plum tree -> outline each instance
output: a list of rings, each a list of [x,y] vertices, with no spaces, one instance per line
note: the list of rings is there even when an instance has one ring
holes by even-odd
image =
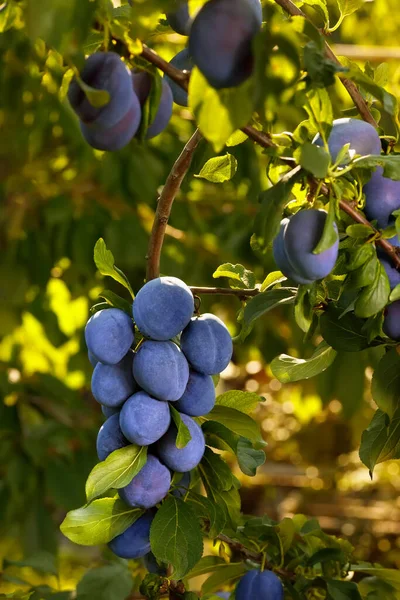
[[[284,252],[283,256],[287,257],[291,270],[291,275],[297,274],[305,281],[314,281],[326,277],[333,270],[338,256],[339,242],[338,237],[331,247],[318,254],[314,254],[313,251],[321,238],[324,228],[327,216],[326,211],[314,209],[298,211],[284,227],[283,234],[283,246]],[[275,258],[279,258],[278,251]],[[286,265],[277,263],[281,267]],[[335,229],[337,233],[337,227],[334,223]]]
[[[207,375],[217,374],[224,370],[231,360],[233,349],[232,339],[226,326],[219,318],[210,313],[206,313],[198,317],[193,317],[188,325],[182,333],[181,340],[181,348],[192,367],[200,373]]]
[[[349,151],[350,156],[358,155],[381,154],[381,143],[376,129],[370,124],[362,120],[350,118],[341,118],[334,121],[332,127],[329,137],[328,142],[329,151],[334,162],[335,162],[338,154],[344,145],[350,144]],[[317,134],[313,140],[313,143],[320,146],[324,145],[321,135]]]
[[[181,412],[191,416],[201,416],[210,412],[214,406],[216,396],[214,383],[211,376],[199,373],[192,369],[189,371],[189,380],[185,391],[182,397],[176,402],[175,407]]]
[[[184,424],[188,427],[191,437],[191,439],[184,448],[177,448],[176,444],[177,430],[175,423],[172,423],[166,434],[159,440],[156,446],[156,451],[162,462],[164,463],[172,470],[183,473],[191,470],[199,464],[204,453],[205,447],[205,442],[203,432],[197,423],[190,417],[181,413],[181,418]]]
[[[235,596],[236,600],[253,600],[257,598],[260,600],[266,599],[277,600],[283,600],[284,596],[284,592],[282,584],[279,578],[272,571],[266,570],[261,572],[257,568],[246,573],[242,578],[236,587]]]
[[[280,229],[278,234],[273,241],[273,255],[276,263],[281,272],[287,277],[300,284],[310,284],[313,280],[302,277],[293,267],[290,262],[285,248],[284,237],[286,228],[290,221],[288,218],[284,218],[280,224]]]
[[[119,420],[119,413],[109,416],[98,432],[96,447],[99,460],[104,461],[112,452],[129,444],[129,442],[123,434],[120,427]]]
[[[366,184],[363,189],[365,196],[365,214],[369,220],[376,220],[379,228],[386,228],[395,220],[392,216],[393,211],[400,209],[400,181],[395,181],[383,176],[383,171],[382,167],[377,167],[371,178]]]
[[[119,363],[127,353],[131,346],[134,340],[133,324],[131,319],[126,313],[119,309],[115,308],[101,310],[95,313],[88,321],[85,328],[85,338],[88,349],[100,362],[111,365]]]
[[[107,365],[100,363],[97,364],[92,375],[91,387],[93,395],[98,402],[106,407],[116,408],[122,405],[125,400],[135,392],[137,387],[132,373],[133,357],[133,353],[130,352],[118,363],[114,365]]]
[[[130,506],[143,508],[147,509],[153,507],[161,501],[168,493],[171,483],[171,475],[169,469],[165,466],[154,455],[148,455],[146,464],[143,467],[130,483],[119,491],[120,498]]]
[[[186,47],[185,49],[176,54],[171,60],[170,63],[173,66],[183,71],[191,72],[194,66],[192,58],[189,53],[189,51]],[[183,106],[188,106],[188,93],[172,80],[168,75],[164,75],[164,79],[169,85],[172,91],[173,99],[176,104]]]
[[[141,108],[138,100],[136,96],[132,106],[128,111],[115,125],[108,127],[99,127],[96,122],[88,124],[81,121],[80,126],[82,134],[89,145],[98,150],[111,151],[117,151],[124,147],[129,143],[136,133],[139,127],[141,119]]]
[[[171,401],[175,401],[182,397],[187,385],[189,376],[189,367],[186,358],[180,349],[175,343],[168,341],[145,341],[139,348],[135,356],[133,363],[133,374],[138,384],[149,394],[160,400]]]
[[[121,534],[110,541],[108,545],[112,552],[121,558],[130,559],[134,559],[143,557],[150,552],[150,527],[155,514],[154,510],[150,510],[145,513]]]
[[[175,3],[176,7],[175,10],[167,13],[166,14],[170,27],[176,32],[180,34],[185,36],[189,35],[190,30],[192,22],[192,18],[191,18],[189,13],[188,2],[184,0],[176,0]]]
[[[165,79],[162,79],[162,84],[161,96],[159,102],[158,109],[153,120],[148,127],[145,138],[150,139],[160,134],[167,126],[172,116],[173,104],[173,97],[171,89]],[[132,80],[133,88],[139,100],[141,107],[143,107],[151,90],[153,76],[146,71],[132,72]]]
[[[154,399],[145,392],[140,391],[130,397],[124,404],[120,412],[119,419],[121,429],[126,438],[131,442],[140,445],[149,445],[155,442],[163,436],[168,429],[171,419],[168,403]]]
[[[400,341],[400,300],[398,300],[388,305],[385,310],[383,324],[383,330],[386,335],[392,339],[396,341]]]
[[[135,323],[143,335],[154,340],[164,341],[169,340],[178,335],[188,324],[194,312],[194,299],[189,287],[182,281],[175,277],[159,277],[148,282],[138,292],[133,304],[133,315]]]
[[[107,418],[111,417],[113,415],[118,413],[119,415],[119,408],[114,408],[106,406],[102,406],[101,408],[103,415]]]
[[[157,560],[152,552],[147,553],[143,559],[144,565],[148,572],[162,576],[165,576],[167,573],[167,567],[158,563]]]
[[[210,84],[217,89],[238,86],[252,75],[254,61],[252,47],[253,38],[260,29],[260,21],[253,4],[250,0],[209,0],[200,10],[193,21],[189,37],[189,51],[195,65],[199,68]]]

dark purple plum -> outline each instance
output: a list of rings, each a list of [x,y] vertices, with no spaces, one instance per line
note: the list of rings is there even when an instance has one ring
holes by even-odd
[[[85,328],[85,339],[88,350],[92,353],[104,364],[116,364],[120,362],[127,353],[131,346],[134,340],[133,323],[131,319],[126,313],[119,309],[115,308],[101,310],[95,313],[88,321]]]
[[[129,398],[124,404],[120,412],[119,419],[121,429],[126,438],[131,442],[143,446],[152,444],[161,438],[168,429],[171,417],[168,403],[157,400],[148,395],[146,392],[140,391]]]
[[[383,176],[383,168],[378,166],[368,183],[364,186],[364,190],[366,201],[364,210],[367,217],[370,221],[376,220],[379,228],[386,228],[395,220],[392,216],[393,211],[400,209],[400,181],[395,181]]]
[[[207,375],[217,374],[223,371],[228,365],[231,359],[233,350],[232,339],[228,330],[224,323],[217,317],[210,313],[206,313],[198,317],[193,317],[188,325],[181,334],[181,348],[188,361],[194,369],[200,373]]]
[[[390,338],[396,341],[400,341],[400,299],[390,304],[386,307],[385,312],[383,324],[383,330],[386,335]]]
[[[175,407],[177,410],[190,416],[202,416],[207,414],[214,408],[216,396],[214,383],[211,376],[202,374],[192,369],[189,371],[189,380],[185,392],[181,398],[176,402]]]
[[[350,144],[349,150],[350,156],[358,155],[381,154],[381,143],[376,129],[370,124],[362,120],[350,118],[342,118],[334,121],[328,141],[329,150],[334,163],[338,154],[344,145]],[[323,141],[319,133],[314,138],[313,143],[319,146],[323,146]]]
[[[130,506],[148,509],[159,503],[168,493],[171,483],[171,475],[169,469],[164,465],[154,455],[148,455],[146,464],[143,467],[130,483],[119,491],[120,498]]]
[[[98,150],[107,151],[116,151],[121,149],[129,143],[138,131],[141,119],[141,110],[138,98],[135,95],[131,107],[125,115],[114,125],[110,127],[99,126],[96,122],[89,124],[82,122],[80,124],[82,135],[89,145]]]
[[[194,65],[191,57],[187,48],[185,48],[173,57],[170,62],[171,65],[183,71],[191,72]],[[172,80],[168,75],[164,75],[164,78],[171,88],[174,102],[179,105],[184,107],[188,106],[188,93]]]
[[[284,596],[284,590],[280,578],[271,571],[267,570],[261,571],[255,569],[246,573],[239,582],[236,588],[235,595],[236,600],[250,600],[261,599],[283,600]]]
[[[104,461],[112,452],[125,446],[129,445],[129,441],[125,437],[122,432],[119,423],[119,412],[109,417],[103,424],[98,433],[96,445],[98,457],[100,461]]]
[[[273,244],[273,255],[277,266],[282,273],[287,277],[300,284],[310,284],[313,280],[302,277],[293,267],[290,262],[285,249],[284,240],[285,230],[290,220],[286,218],[281,221],[279,233],[275,238]]]
[[[120,407],[128,397],[132,395],[136,390],[137,386],[132,374],[133,358],[133,353],[130,352],[118,363],[114,365],[106,365],[98,363],[95,368],[92,376],[91,387],[93,395],[99,403],[107,407],[116,408]]]
[[[143,561],[144,565],[148,572],[162,576],[167,576],[167,567],[160,565],[152,552],[150,552],[145,555]]]
[[[192,18],[191,18],[189,13],[188,2],[184,0],[175,0],[175,10],[167,13],[166,14],[170,27],[176,32],[180,34],[185,36],[189,35],[190,30],[192,22]]]
[[[177,448],[176,444],[177,430],[176,425],[172,422],[168,431],[158,442],[156,446],[157,453],[161,461],[172,470],[183,473],[191,470],[197,466],[202,459],[205,449],[205,442],[203,432],[197,423],[190,417],[181,413],[181,418],[183,422],[188,428],[192,438],[184,448]]]
[[[153,120],[149,126],[145,138],[150,139],[160,134],[167,126],[172,116],[173,104],[173,98],[171,89],[167,82],[162,78],[162,90],[157,112]],[[152,76],[145,71],[132,72],[132,81],[134,90],[138,98],[142,108],[150,92],[152,83]]]
[[[134,559],[143,557],[150,552],[150,529],[152,521],[155,515],[155,511],[148,511],[134,522],[129,528],[109,542],[108,546],[114,554],[121,558],[128,559]]]

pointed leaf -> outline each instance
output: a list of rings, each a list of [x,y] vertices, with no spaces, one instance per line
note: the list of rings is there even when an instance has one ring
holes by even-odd
[[[333,362],[336,356],[337,352],[325,342],[321,343],[309,359],[300,359],[283,354],[273,360],[270,366],[273,374],[280,382],[285,383],[308,379],[326,370]]]

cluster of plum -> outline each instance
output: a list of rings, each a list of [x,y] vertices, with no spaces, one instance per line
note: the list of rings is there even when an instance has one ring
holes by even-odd
[[[328,249],[318,254],[312,253],[322,235],[327,215],[323,210],[308,209],[300,211],[290,218],[282,220],[280,230],[273,244],[274,257],[278,267],[286,276],[300,284],[307,284],[327,276],[334,268],[338,253],[338,240]],[[377,132],[373,126],[359,119],[343,118],[334,121],[328,142],[331,157],[334,163],[343,147],[349,143],[349,153],[351,157],[355,155],[379,155],[381,151],[381,143]],[[395,181],[383,176],[383,167],[377,167],[372,174],[371,178],[365,185],[363,191],[365,195],[365,214],[369,220],[375,222],[378,228],[383,229],[394,224],[393,212],[400,209],[400,181]],[[386,306],[383,327],[385,334],[395,340],[400,340],[400,301],[396,301]],[[392,289],[400,283],[400,273],[392,264],[389,257],[378,249],[378,257],[386,272]],[[400,246],[400,239],[396,235],[388,241],[395,246]],[[312,142],[323,147],[323,140],[318,134]]]
[[[113,151],[118,150],[127,145],[138,132],[142,119],[142,110],[150,94],[153,83],[153,76],[150,72],[136,70],[130,71],[118,54],[111,52],[98,52],[88,58],[80,75],[80,80],[75,77],[69,85],[68,96],[70,103],[80,120],[80,125],[83,136],[88,143],[95,149]],[[158,108],[153,120],[147,128],[146,138],[150,139],[160,134],[167,126],[172,114],[173,102],[171,89],[166,81],[162,79],[162,89]],[[109,102],[101,107],[96,107],[91,104],[84,90],[85,85],[95,89],[107,91],[110,97]]]
[[[97,436],[97,451],[99,460],[103,461],[114,451],[130,444],[148,447],[147,462],[127,486],[119,491],[120,498],[130,506],[147,510],[130,528],[110,542],[109,546],[114,553],[123,558],[139,558],[150,552],[149,531],[156,511],[155,507],[170,491],[173,472],[183,474],[177,488],[172,493],[182,495],[190,484],[190,472],[201,461],[205,448],[205,441],[201,428],[193,418],[210,413],[215,403],[215,388],[212,376],[226,368],[232,356],[232,340],[228,330],[222,321],[211,313],[194,317],[194,299],[190,287],[175,277],[160,277],[145,284],[138,293],[133,304],[133,321],[142,336],[134,351],[135,331],[132,318],[122,310],[114,308],[100,310],[89,319],[84,332],[90,360],[94,366],[92,381],[92,391],[107,418]],[[170,402],[179,413],[179,417],[189,431],[191,438],[184,447],[177,447],[177,423],[171,418]]]

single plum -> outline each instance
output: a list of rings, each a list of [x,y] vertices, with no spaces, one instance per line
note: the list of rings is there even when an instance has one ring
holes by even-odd
[[[185,472],[187,473],[183,473],[181,478],[176,484],[176,488],[170,493],[174,496],[178,498],[182,498],[186,493],[190,486],[191,480],[191,476],[190,472]]]
[[[131,346],[134,340],[133,324],[131,319],[126,313],[119,309],[115,308],[101,310],[95,313],[88,321],[85,328],[85,337],[87,348],[91,352],[104,364],[116,364],[120,362],[127,353]]]
[[[384,252],[378,248],[377,253],[379,259],[385,270],[388,277],[391,289],[394,289],[400,282],[400,272],[396,268],[391,261],[389,256]],[[394,246],[400,247],[400,241],[397,235],[387,240]]]
[[[190,30],[192,22],[192,18],[191,18],[189,13],[188,2],[184,0],[175,0],[175,10],[167,13],[166,14],[170,27],[176,32],[180,34],[185,36],[189,35]]]
[[[209,313],[205,313],[199,317],[193,317],[188,325],[182,333],[181,340],[181,346],[182,350],[189,362],[195,370],[202,374],[209,375],[217,374],[223,371],[228,365],[232,357],[233,347],[231,336],[225,324],[217,317]]]
[[[107,419],[113,415],[114,415],[120,412],[120,408],[114,408],[106,406],[102,406],[101,409],[103,414]]]
[[[170,62],[171,65],[181,70],[191,72],[194,66],[193,61],[191,57],[187,48],[185,48],[173,57]],[[179,105],[184,107],[188,106],[188,93],[169,77],[166,75],[164,75],[165,80],[169,85],[172,91],[173,99],[175,103]]]
[[[99,460],[103,461],[114,451],[125,446],[129,445],[129,441],[125,437],[122,432],[119,423],[119,413],[109,416],[100,429],[97,438],[96,447]]]
[[[281,272],[287,277],[300,284],[307,284],[312,283],[313,280],[303,278],[293,267],[290,262],[285,249],[284,238],[286,228],[290,220],[285,218],[281,221],[279,233],[275,238],[273,244],[273,254],[276,264]]]
[[[121,149],[129,143],[135,135],[139,127],[141,118],[141,109],[136,95],[131,107],[128,111],[115,125],[108,127],[98,126],[97,122],[90,124],[82,122],[80,124],[82,135],[89,145],[96,149],[104,151],[116,151]]]
[[[119,416],[121,429],[126,438],[131,442],[143,446],[152,444],[161,438],[165,433],[169,426],[171,417],[169,407],[167,403],[154,399],[145,392],[141,391],[133,395],[124,403]]]
[[[173,105],[173,98],[171,89],[167,82],[163,78],[162,83],[161,96],[159,102],[158,109],[153,120],[149,126],[145,138],[150,139],[157,136],[166,128],[172,115]],[[152,81],[152,76],[146,71],[132,72],[132,81],[134,90],[140,102],[141,108],[143,108],[151,89]]]
[[[376,129],[370,124],[362,120],[350,118],[342,118],[334,121],[328,141],[329,150],[333,161],[335,162],[338,154],[344,145],[350,144],[349,151],[350,156],[358,155],[381,154],[381,143]],[[313,143],[319,146],[323,146],[323,141],[319,133],[313,138]]]
[[[121,558],[130,559],[140,558],[149,553],[151,548],[150,543],[150,529],[152,521],[156,512],[151,510],[146,512],[121,534],[110,541],[108,545],[112,552]]]
[[[175,343],[168,341],[161,342],[147,340],[139,348],[135,356],[133,363],[133,373],[136,381],[146,392],[159,400],[170,401],[175,401],[182,397],[187,385],[189,376],[189,367],[186,359],[183,353]]]
[[[185,447],[180,449],[176,447],[177,427],[173,422],[168,431],[157,443],[157,453],[163,463],[172,470],[183,473],[191,470],[197,466],[201,460],[203,456],[205,448],[205,442],[203,432],[197,423],[190,417],[181,413],[181,418],[183,422],[188,428],[191,435],[191,439]]]
[[[400,300],[398,300],[388,305],[385,309],[384,319],[383,324],[383,330],[386,335],[390,338],[396,341],[400,341]]]
[[[121,115],[126,115],[135,102],[134,94],[131,83],[130,72],[117,53],[111,52],[98,52],[91,55],[87,60],[80,76],[83,82],[93,88],[100,90],[106,90],[110,96],[110,101],[103,106],[98,108],[91,105],[86,95],[75,78],[71,81],[68,92],[68,96],[71,106],[83,122],[87,124],[96,123],[97,127],[113,128],[121,119]]]
[[[143,467],[127,486],[119,490],[120,498],[130,506],[143,508],[147,509],[153,507],[161,501],[168,493],[171,483],[171,475],[169,469],[164,465],[154,455],[148,455],[146,464]]]
[[[162,576],[167,576],[167,567],[164,565],[160,565],[152,552],[147,553],[143,559],[144,565],[148,572]]]
[[[202,374],[192,369],[189,371],[189,380],[185,391],[182,397],[176,402],[175,406],[179,411],[191,416],[202,416],[208,414],[214,406],[216,397],[214,383],[211,376]]]
[[[327,216],[326,210],[310,209],[308,210],[301,210],[292,217],[286,227],[284,233],[284,247],[291,266],[304,279],[313,281],[327,277],[334,267],[338,256],[339,241],[338,237],[333,245],[326,250],[318,254],[314,254],[313,251],[321,238]],[[337,227],[334,223],[335,229],[337,233]]]
[[[235,596],[236,600],[247,600],[264,599],[283,600],[284,596],[284,591],[283,586],[279,578],[272,571],[266,570],[262,572],[256,569],[254,569],[246,573],[239,582],[236,589]]]
[[[395,181],[383,176],[383,167],[377,167],[368,183],[364,186],[363,190],[365,194],[366,201],[364,210],[367,217],[370,221],[376,220],[379,228],[385,228],[395,220],[391,213],[396,210],[400,209],[400,181]]]
[[[136,391],[137,386],[132,374],[133,357],[133,353],[130,352],[118,363],[114,365],[105,365],[98,363],[95,368],[92,376],[91,387],[93,395],[98,402],[106,407],[116,408],[122,405],[126,399]]]
[[[212,86],[217,89],[238,86],[252,75],[254,61],[252,47],[253,38],[260,29],[260,20],[254,7],[254,3],[249,0],[210,0],[200,9],[193,22],[189,37],[189,51],[194,63],[200,70]]]
[[[133,315],[135,323],[143,335],[154,340],[163,341],[169,340],[177,335],[187,326],[194,312],[194,302],[193,295],[189,287],[182,281],[175,277],[159,277],[148,282],[139,290],[133,304]]]

